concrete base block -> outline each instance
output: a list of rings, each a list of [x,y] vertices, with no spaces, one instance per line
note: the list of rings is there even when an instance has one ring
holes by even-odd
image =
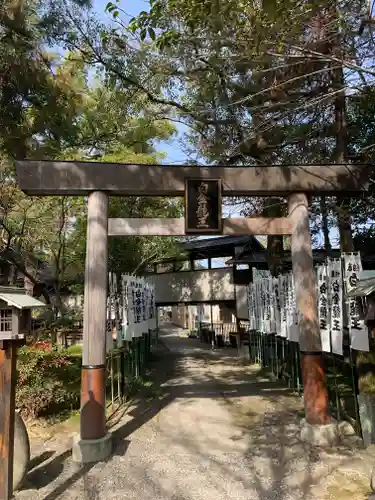
[[[325,425],[312,425],[307,422],[304,418],[301,422],[301,435],[300,433],[301,440],[313,446],[325,447],[329,447],[337,445],[340,443],[340,433],[338,425],[336,421],[332,419],[332,423]]]
[[[26,426],[18,412],[15,412],[14,444],[13,469],[13,490],[16,490],[22,486],[24,480],[28,470],[30,461],[30,446],[28,434]]]
[[[373,468],[371,474],[370,485],[373,492],[375,492],[375,472],[375,468]],[[374,494],[374,499],[375,497],[375,493]]]
[[[92,440],[82,440],[79,434],[73,435],[72,458],[74,462],[84,464],[102,461],[109,457],[112,451],[112,433],[107,433],[103,438]]]
[[[356,436],[356,432],[353,426],[347,421],[342,421],[338,423],[338,424],[340,435],[343,437],[347,437]]]

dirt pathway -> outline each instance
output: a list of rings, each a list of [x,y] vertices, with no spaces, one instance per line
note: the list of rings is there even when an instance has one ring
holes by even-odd
[[[144,400],[134,404],[113,428],[116,444],[114,454],[107,462],[84,467],[71,463],[67,439],[60,438],[35,449],[35,455],[47,454],[44,462],[36,456],[34,469],[29,473],[27,489],[17,494],[16,498],[52,500],[59,498],[69,499],[206,500],[297,500],[301,499],[366,500],[369,492],[368,483],[369,455],[363,452],[355,440],[329,451],[313,449],[302,444],[299,439],[299,421],[302,414],[301,400],[291,394],[283,387],[259,377],[256,370],[238,359],[231,348],[212,352],[195,340],[181,338],[177,329],[167,329],[162,337],[168,349],[154,366],[154,376],[160,380],[160,390],[154,392],[150,401]]]

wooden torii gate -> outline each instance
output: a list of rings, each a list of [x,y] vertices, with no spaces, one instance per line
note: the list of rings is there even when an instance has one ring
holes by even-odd
[[[312,195],[338,195],[355,196],[368,190],[372,167],[367,165],[275,166],[245,167],[202,167],[118,164],[97,162],[19,161],[17,165],[17,177],[20,188],[27,194],[35,196],[58,195],[88,196],[87,248],[85,274],[83,351],[80,434],[74,442],[73,457],[76,461],[85,462],[101,460],[111,453],[111,439],[106,429],[105,408],[105,383],[106,339],[105,330],[107,287],[107,236],[156,235],[185,235],[183,219],[108,219],[108,196],[185,196],[185,179],[221,179],[223,196],[279,196],[288,197],[289,217],[275,219],[253,218],[227,219],[223,221],[223,234],[240,235],[291,235],[293,270],[298,308],[306,422],[312,427],[328,426],[331,422],[328,410],[328,398],[324,370],[322,365],[321,346],[313,268],[311,237],[309,229],[308,197]]]

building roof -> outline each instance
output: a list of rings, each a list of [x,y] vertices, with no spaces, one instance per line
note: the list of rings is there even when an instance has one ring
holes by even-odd
[[[0,299],[7,303],[9,307],[10,306],[15,307],[19,309],[29,309],[37,307],[44,307],[45,304],[31,296],[25,294],[23,289],[12,287],[0,287]]]
[[[257,253],[248,249],[246,249],[235,257],[231,259],[226,262],[227,265],[240,264],[251,264],[257,262],[261,259],[261,255]],[[313,249],[313,258],[315,264],[325,261],[326,257],[326,251],[323,249]],[[361,259],[364,266],[368,266],[373,267],[375,264],[375,255],[367,255],[361,254]],[[286,263],[292,263],[291,250],[287,249],[283,251],[282,260]],[[340,258],[342,252],[338,249],[333,249],[331,252],[331,257]]]
[[[353,296],[362,297],[367,296],[375,292],[375,271],[364,271],[359,274],[359,281],[356,286],[351,289],[348,293],[348,296]]]
[[[178,242],[178,245],[181,251],[181,254],[177,256],[172,256],[154,261],[155,264],[168,262],[183,261],[190,259],[195,260],[201,260],[209,258],[234,257],[236,248],[242,250],[247,248],[252,252],[259,254],[262,254],[266,252],[264,247],[255,236],[217,236],[212,238],[192,239]]]
[[[219,236],[219,237],[200,239],[185,241],[180,243],[180,248],[185,252],[190,254],[193,259],[200,259],[220,257],[233,257],[235,254],[235,248],[241,247],[244,248],[248,248],[250,252],[264,253],[265,249],[261,243],[253,236]]]
[[[180,243],[181,247],[186,250],[202,248],[207,248],[229,246],[239,246],[244,245],[249,242],[255,240],[261,248],[263,246],[252,236],[218,236],[218,237],[199,239],[191,240]]]

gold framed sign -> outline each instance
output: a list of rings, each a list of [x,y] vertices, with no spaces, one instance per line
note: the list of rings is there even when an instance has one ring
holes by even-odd
[[[220,234],[222,231],[222,183],[221,179],[194,179],[190,178],[185,180],[185,234]]]

